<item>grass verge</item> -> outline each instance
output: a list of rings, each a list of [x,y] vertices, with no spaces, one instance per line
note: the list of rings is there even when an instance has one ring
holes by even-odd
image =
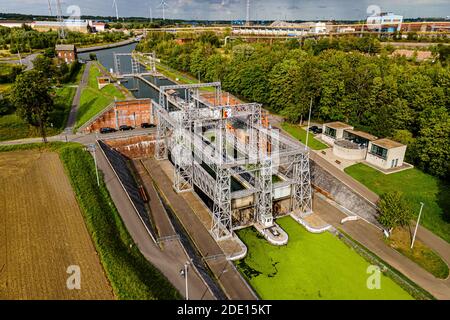
[[[364,164],[356,164],[345,169],[345,172],[366,186],[378,195],[392,191],[399,191],[403,193],[406,199],[410,204],[415,215],[418,215],[420,208],[420,202],[424,203],[423,214],[421,220],[421,224],[434,233],[450,243],[450,184],[430,175],[426,174],[415,168],[392,174],[386,175]]]
[[[411,240],[410,232],[403,228],[395,228],[390,237],[386,241],[391,247],[410,259],[437,278],[446,279],[449,275],[449,268],[439,255],[420,241],[416,239],[413,250],[410,248]]]
[[[58,134],[64,129],[72,104],[73,98],[76,92],[76,87],[66,85],[66,86],[55,89],[55,95],[54,100],[55,106],[54,110],[50,113],[49,121],[50,125],[47,129],[47,135],[50,136]],[[15,114],[0,116],[0,141],[14,140],[26,138],[39,137],[40,135],[38,128],[29,125],[21,118]]]
[[[77,115],[76,120],[75,128],[78,128],[91,119],[91,118],[104,109],[116,99],[119,100],[124,100],[126,95],[117,89],[114,84],[110,84],[102,89],[98,89],[97,77],[101,75],[101,72],[98,65],[93,64],[89,71],[89,77],[88,84],[82,91],[80,99],[80,104]]]
[[[298,140],[300,140],[304,145],[306,142],[306,131],[302,128],[297,125],[295,125],[287,123],[282,123],[282,129],[289,133],[292,136]],[[315,139],[314,135],[310,133],[308,133],[309,136],[308,141],[308,145],[311,149],[316,150],[320,150],[328,148],[329,147],[325,144]]]
[[[82,145],[71,143],[66,144],[58,143],[5,146],[0,147],[0,152],[30,149],[40,149],[44,151],[53,151],[58,152],[71,183],[88,229],[100,258],[102,264],[113,289],[115,296],[120,299],[180,299],[181,296],[160,271],[148,262],[138,249],[128,232],[111,198],[102,177],[100,187],[97,186],[93,159],[89,153],[85,151]]]

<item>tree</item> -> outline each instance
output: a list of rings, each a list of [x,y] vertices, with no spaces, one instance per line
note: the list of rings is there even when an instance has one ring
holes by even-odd
[[[56,69],[52,59],[48,57],[43,55],[39,55],[34,59],[33,64],[34,70],[41,73],[45,78],[50,79],[54,77],[56,72]]]
[[[52,98],[50,94],[50,85],[48,79],[43,76],[40,72],[33,70],[24,73],[17,77],[16,81],[13,86],[11,93],[11,101],[16,108],[19,115],[29,124],[39,128],[42,137],[44,142],[47,142],[46,135],[46,126],[48,123],[50,113],[53,109],[54,106]]]
[[[400,192],[396,191],[393,191],[382,194],[378,203],[380,214],[378,218],[378,221],[389,230],[396,227],[409,227],[412,216],[412,212],[410,207],[408,203]]]

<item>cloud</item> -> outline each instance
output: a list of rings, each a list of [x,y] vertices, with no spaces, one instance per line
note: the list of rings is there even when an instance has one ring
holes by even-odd
[[[367,6],[374,4],[380,6],[382,10],[395,12],[408,17],[437,17],[449,15],[450,9],[450,0],[444,0],[341,0],[251,0],[251,19],[296,19],[300,20],[315,19],[365,19]],[[245,19],[246,13],[246,0],[166,0],[169,7],[166,11],[166,16],[170,18],[195,19]],[[154,17],[162,16],[162,10],[159,5],[162,0],[117,0],[120,16],[148,16],[149,5],[151,5]],[[48,0],[0,0],[0,12],[36,14],[48,14]],[[113,0],[63,0],[63,7],[66,8],[71,5],[79,5],[82,15],[93,15],[112,16],[116,14],[112,6]],[[56,12],[55,0],[52,0],[53,12]]]

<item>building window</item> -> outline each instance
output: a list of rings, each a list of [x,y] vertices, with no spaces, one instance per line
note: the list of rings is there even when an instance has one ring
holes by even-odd
[[[329,136],[333,138],[336,138],[336,129],[331,128],[326,126],[325,129],[325,135]]]
[[[385,149],[374,144],[372,144],[371,148],[370,153],[385,160],[387,159],[387,149]]]

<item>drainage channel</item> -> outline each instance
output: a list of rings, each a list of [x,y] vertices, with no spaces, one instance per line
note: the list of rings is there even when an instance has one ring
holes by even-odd
[[[173,211],[170,206],[169,206],[160,192],[161,192],[157,185],[153,182],[159,198],[177,234],[180,238],[180,241],[192,262],[195,266],[199,272],[201,276],[208,286],[217,300],[228,300],[226,295],[218,283],[214,279],[212,275],[211,277],[212,272],[206,264],[200,253],[192,242],[187,232],[181,224]]]

